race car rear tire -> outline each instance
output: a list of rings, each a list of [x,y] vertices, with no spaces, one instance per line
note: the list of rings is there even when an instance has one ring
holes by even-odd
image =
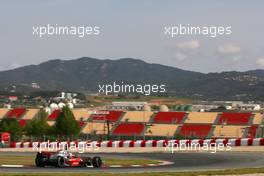
[[[63,168],[64,166],[65,168],[65,159],[63,157],[59,156],[57,158],[57,167]]]
[[[102,161],[100,157],[96,156],[94,158],[93,156],[92,163],[93,167],[96,168],[100,168],[102,165]]]
[[[84,159],[83,166],[84,167],[88,167],[92,166],[92,159],[90,158],[84,158],[83,161]]]
[[[43,155],[42,154],[38,152],[35,159],[35,165],[38,167],[44,167],[45,165],[44,161],[43,160]]]

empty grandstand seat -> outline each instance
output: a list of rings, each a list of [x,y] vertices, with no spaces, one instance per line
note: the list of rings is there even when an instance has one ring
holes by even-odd
[[[88,119],[90,114],[88,110],[86,109],[73,109],[72,111],[75,118],[75,119],[79,121],[79,120],[84,119],[82,120],[87,120]]]
[[[219,119],[218,124],[237,125],[248,125],[250,121],[250,119],[252,115],[251,113],[238,113],[228,112],[224,112],[220,115]]]
[[[257,130],[259,126],[257,125],[253,125],[248,128],[248,132],[247,137],[250,138],[255,138],[257,134]]]
[[[213,133],[213,137],[218,138],[242,138],[247,127],[248,126],[241,126],[233,125],[235,126],[227,125],[226,126],[220,125],[216,125]]]
[[[55,125],[55,121],[47,121],[47,123],[50,127],[51,126]]]
[[[59,115],[61,111],[59,110],[55,110],[48,116],[48,120],[56,120]]]
[[[180,131],[180,135],[186,137],[191,137],[204,138],[208,136],[212,128],[212,125],[204,124],[185,124],[181,127]]]
[[[20,118],[25,114],[26,110],[25,108],[15,108],[11,110],[7,113],[7,117],[10,118]]]
[[[118,121],[121,116],[123,112],[121,111],[106,111],[102,114],[92,114],[90,117],[91,120],[102,121],[109,121],[114,122]]]
[[[186,113],[184,112],[158,112],[154,118],[154,123],[181,123]]]
[[[214,123],[216,118],[218,114],[219,113],[213,112],[190,112],[188,115],[187,119],[186,119],[185,123],[201,123],[205,124],[206,123],[210,123],[210,124]]]
[[[41,110],[37,109],[27,109],[27,111],[23,117],[23,119],[27,120],[31,120],[31,119],[35,118],[35,117],[39,112]]]
[[[83,127],[81,131],[81,133],[88,134],[107,134],[107,127],[106,123],[93,122],[90,122],[86,123]],[[111,131],[112,125],[113,124],[109,124],[109,127]]]
[[[26,120],[22,119],[20,119],[19,122],[19,126],[21,127],[25,127],[27,122]]]
[[[123,135],[132,136],[137,135],[137,136],[141,134],[144,130],[144,126],[145,127],[143,123],[121,123],[113,130],[112,134],[115,135]]]
[[[4,118],[5,117],[9,110],[5,108],[0,108],[0,119]]]
[[[83,121],[79,121],[79,124],[80,128],[84,127],[85,126],[85,122]]]
[[[257,114],[254,114],[253,123],[255,125],[263,124],[262,123],[264,119],[263,118],[263,114],[259,113],[255,113]]]
[[[149,122],[150,119],[153,114],[153,112],[143,111],[127,111],[124,115],[121,121],[134,122]]]
[[[148,127],[145,133],[146,136],[160,136],[169,137],[173,137],[175,133],[178,126],[179,125],[171,124],[152,124],[152,125]]]

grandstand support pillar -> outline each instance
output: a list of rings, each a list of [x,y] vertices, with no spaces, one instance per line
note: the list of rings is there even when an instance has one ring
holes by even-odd
[[[249,134],[248,136],[249,132],[249,127],[245,127],[247,128],[244,128],[244,132],[243,133],[242,138],[248,138]]]
[[[216,117],[214,123],[213,121],[213,125],[215,125],[219,124],[219,119],[222,113],[218,113]]]
[[[150,116],[149,123],[154,123],[154,119],[157,114],[158,113],[154,113]]]
[[[254,118],[255,116],[256,115],[252,113],[249,120],[249,125],[252,126],[253,124]]]
[[[260,125],[261,132],[261,136],[263,139],[264,135],[264,125]]]
[[[180,135],[180,132],[183,125],[181,125],[183,124],[179,125],[174,134],[174,136]]]
[[[209,138],[213,138],[212,137],[214,134],[215,128],[216,128],[213,124],[210,131],[211,132],[209,132],[207,137]]]
[[[107,127],[107,140],[111,139],[110,138],[110,121],[108,120],[106,121]]]
[[[147,130],[148,129],[147,124],[148,123],[144,122],[144,128],[141,134],[141,135],[143,138],[144,141],[145,139],[145,134]]]
[[[177,123],[182,124],[187,120],[188,120],[189,113],[186,112],[184,116],[185,117],[183,117],[181,122],[176,122],[176,125]]]

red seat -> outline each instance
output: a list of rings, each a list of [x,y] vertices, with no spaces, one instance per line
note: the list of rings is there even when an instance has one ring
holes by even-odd
[[[204,138],[208,136],[212,128],[212,126],[210,125],[205,124],[207,125],[200,124],[202,125],[198,124],[200,125],[192,124],[184,124],[180,130],[180,135],[184,137],[191,137]]]
[[[144,128],[144,124],[142,123],[122,123],[118,125],[114,130],[112,134],[115,135],[139,135],[143,132]]]
[[[249,113],[237,113],[227,112],[223,112],[219,118],[218,124],[236,125],[247,125],[249,123],[251,115],[253,114]]]
[[[108,121],[114,122],[118,121],[121,116],[123,112],[121,111],[105,111],[105,114],[94,114],[90,116],[92,117],[89,117],[93,120],[97,120]]]
[[[154,123],[181,123],[186,113],[184,112],[158,112],[156,116],[154,118]]]
[[[61,111],[59,110],[55,110],[48,116],[48,120],[56,120],[58,117]]]
[[[254,126],[250,126],[248,130],[248,138],[255,138],[257,134],[257,130],[259,126],[257,125],[252,125]]]
[[[15,108],[11,110],[7,113],[7,117],[10,118],[18,118],[22,117],[22,116],[26,111],[26,109],[24,108]]]
[[[19,126],[21,127],[25,127],[27,122],[26,120],[22,119],[20,120],[19,121]]]
[[[79,125],[81,129],[85,124],[85,122],[83,121],[79,121]]]

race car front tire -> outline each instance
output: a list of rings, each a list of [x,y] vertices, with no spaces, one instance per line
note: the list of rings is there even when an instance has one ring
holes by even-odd
[[[42,154],[38,152],[35,159],[35,165],[38,167],[44,167],[45,165],[44,161],[43,160],[43,155]]]
[[[65,159],[63,157],[59,156],[57,158],[57,167],[63,168],[64,166],[65,168]]]
[[[100,157],[96,156],[94,158],[93,156],[92,163],[93,167],[96,168],[100,168],[102,165],[102,161]]]

